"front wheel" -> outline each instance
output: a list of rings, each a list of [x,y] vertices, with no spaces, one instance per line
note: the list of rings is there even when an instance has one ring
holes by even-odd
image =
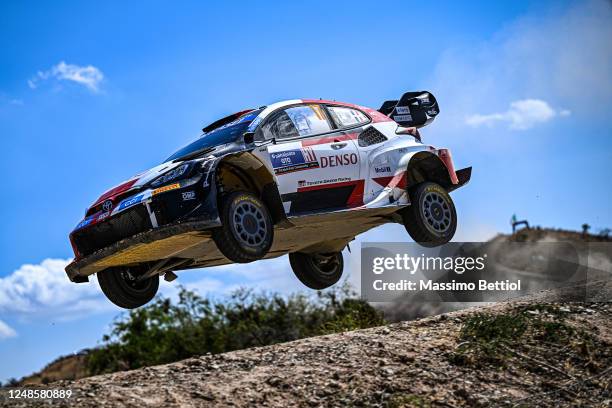
[[[312,289],[321,290],[329,287],[338,282],[342,275],[343,269],[343,257],[341,252],[313,254],[301,253],[289,253],[290,264],[297,278],[306,286]]]
[[[450,196],[446,190],[438,184],[430,182],[426,182],[417,185],[409,191],[411,201],[411,205],[401,212],[402,217],[405,228],[414,241],[425,247],[433,247],[442,245],[450,241],[453,237],[455,233],[457,224],[457,216],[454,204]]]
[[[159,275],[144,279],[138,279],[139,272],[138,268],[126,267],[114,267],[102,271],[97,274],[98,281],[103,292],[111,302],[120,307],[127,309],[133,309],[141,306],[147,303],[155,297],[159,287]]]
[[[253,194],[245,192],[236,192],[229,195],[222,200],[220,215],[222,226],[213,230],[213,239],[221,253],[230,260],[237,263],[246,263],[263,258],[271,247],[273,240],[273,223],[265,204]]]

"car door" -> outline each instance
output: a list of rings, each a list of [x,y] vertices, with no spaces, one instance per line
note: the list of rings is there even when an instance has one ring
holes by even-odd
[[[280,112],[268,123],[263,126],[263,133],[266,138],[274,137],[276,144],[272,144],[267,147],[271,163],[278,181],[278,185],[286,212],[290,215],[296,215],[313,212],[328,211],[358,206],[363,203],[363,180],[360,180],[360,163],[356,144],[351,135],[342,130],[336,129],[324,106],[312,103],[287,107]]]

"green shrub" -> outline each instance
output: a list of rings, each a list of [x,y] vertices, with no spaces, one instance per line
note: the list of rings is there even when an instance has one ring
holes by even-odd
[[[381,313],[359,298],[345,285],[337,289],[320,292],[315,296],[296,294],[285,297],[275,293],[255,293],[250,290],[240,289],[221,302],[212,302],[184,288],[180,290],[178,302],[174,303],[168,298],[157,297],[151,304],[120,316],[113,324],[110,333],[103,336],[102,346],[90,352],[87,363],[91,375],[177,361],[191,356],[209,353],[217,353],[289,341],[316,335],[376,326],[384,323]]]

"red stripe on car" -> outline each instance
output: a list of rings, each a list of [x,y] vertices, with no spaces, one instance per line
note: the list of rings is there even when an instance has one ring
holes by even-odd
[[[319,138],[310,139],[302,140],[301,143],[303,147],[322,144],[339,142],[344,141],[357,139],[358,135],[357,133],[351,133],[349,134],[340,135],[332,136],[326,136]]]
[[[109,190],[102,195],[91,207],[95,207],[100,204],[109,199],[112,199],[118,195],[128,190],[137,182],[138,178],[134,178],[123,183]]]
[[[458,184],[458,178],[455,171],[450,150],[446,149],[438,149],[437,152],[438,156],[445,165],[448,171],[452,184]]]
[[[363,205],[364,188],[365,180],[356,180],[352,181],[324,184],[298,188],[297,193],[318,190],[331,189],[344,187],[349,186],[355,186],[351,194],[347,200],[347,206],[354,207]]]
[[[376,177],[372,179],[378,184],[384,187],[396,188],[406,188],[407,184],[406,175],[405,171],[392,176]]]

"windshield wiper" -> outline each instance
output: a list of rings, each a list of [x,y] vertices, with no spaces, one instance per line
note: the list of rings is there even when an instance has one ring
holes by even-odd
[[[187,160],[198,157],[214,150],[215,150],[215,147],[204,147],[199,149],[198,149],[188,154],[172,160],[172,162],[186,161]]]

